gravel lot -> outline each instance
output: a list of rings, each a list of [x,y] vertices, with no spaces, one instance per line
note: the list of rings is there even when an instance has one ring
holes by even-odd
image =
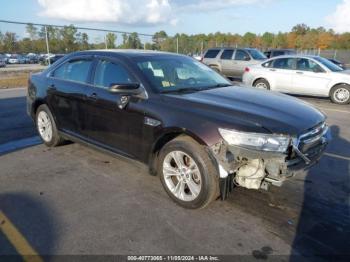
[[[216,201],[208,209],[193,211],[183,209],[175,205],[165,193],[158,178],[149,175],[146,167],[136,162],[115,158],[78,144],[71,144],[50,150],[42,145],[35,145],[22,149],[21,145],[37,144],[36,132],[31,121],[25,114],[25,89],[11,90],[0,90],[0,218],[2,212],[35,251],[42,255],[179,254],[243,255],[248,259],[258,259],[295,260],[289,255],[350,255],[349,245],[350,225],[350,107],[331,104],[327,99],[300,98],[313,104],[327,114],[334,138],[325,155],[316,167],[293,178],[280,188],[271,188],[270,192],[236,189],[225,202]],[[10,241],[11,237],[0,230],[0,254],[19,254],[18,250]]]

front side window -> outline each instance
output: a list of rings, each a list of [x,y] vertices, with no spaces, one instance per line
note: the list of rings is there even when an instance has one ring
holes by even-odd
[[[250,54],[253,59],[258,60],[265,60],[267,58],[263,53],[258,50],[254,49],[249,49],[246,51]]]
[[[301,59],[297,59],[297,70],[303,71],[318,72],[322,72],[323,70],[317,63],[313,61],[308,59],[303,58]]]
[[[292,58],[282,58],[274,60],[273,64],[273,68],[279,69],[283,69],[292,70],[294,69],[294,59]]]
[[[227,60],[231,60],[233,56],[234,50],[226,50],[222,53],[221,58],[222,59]]]
[[[86,83],[88,81],[89,71],[92,64],[92,60],[84,59],[79,59],[77,60],[72,60],[65,63],[55,70],[53,74],[53,77],[64,80]]]
[[[246,61],[250,60],[250,57],[249,56],[245,51],[241,50],[237,50],[235,54],[235,60],[242,61]]]
[[[103,60],[99,61],[95,71],[94,84],[95,86],[108,89],[109,88],[114,85],[119,84],[124,84],[131,83],[135,82],[128,72],[127,71],[122,65],[109,61],[108,61]]]

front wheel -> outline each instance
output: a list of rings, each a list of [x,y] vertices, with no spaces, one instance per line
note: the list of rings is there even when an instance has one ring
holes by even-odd
[[[345,84],[343,85],[338,85],[332,88],[330,95],[332,102],[339,104],[349,104],[350,102],[350,86]]]
[[[219,176],[217,175],[217,171],[207,152],[202,147],[189,137],[180,137],[170,142],[161,150],[158,165],[158,173],[164,188],[168,195],[179,205],[186,208],[193,209],[204,208],[219,196]]]

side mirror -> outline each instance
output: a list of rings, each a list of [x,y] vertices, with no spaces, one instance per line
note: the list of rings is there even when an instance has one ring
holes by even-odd
[[[141,93],[142,91],[142,90],[139,83],[122,83],[120,84],[111,84],[109,91],[112,93],[117,93],[125,95],[137,95]]]
[[[244,61],[250,61],[251,60],[250,57],[246,56],[244,59]]]

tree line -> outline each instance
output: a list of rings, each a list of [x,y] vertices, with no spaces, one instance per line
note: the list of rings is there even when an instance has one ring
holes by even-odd
[[[196,35],[178,34],[174,36],[169,36],[165,31],[161,31],[154,34],[153,38],[148,41],[143,43],[137,33],[125,34],[121,34],[121,44],[117,45],[117,35],[113,33],[107,33],[103,39],[98,41],[91,41],[88,34],[84,32],[80,32],[72,25],[66,26],[62,28],[57,28],[52,26],[42,27],[37,27],[29,23],[26,27],[26,37],[20,38],[16,33],[10,32],[0,33],[0,53],[42,53],[46,52],[46,29],[49,42],[50,52],[55,53],[67,53],[79,50],[95,49],[114,48],[148,49],[183,53],[201,54],[206,48],[227,46],[234,47],[252,47],[264,50],[271,48],[283,48],[316,50],[332,49],[343,50],[350,49],[350,33],[337,34],[332,30],[327,30],[323,27],[315,28],[311,28],[304,24],[299,24],[293,27],[290,32],[284,32],[274,33],[266,32],[262,34],[257,34],[248,32],[243,35],[227,33],[195,34]]]
[[[103,39],[99,39],[92,42],[87,33],[77,31],[79,30],[72,25],[62,27],[64,28],[59,28],[51,26],[43,27],[37,27],[31,24],[27,24],[25,29],[26,33],[26,37],[20,39],[16,33],[12,32],[8,32],[2,33],[0,30],[0,53],[47,53],[46,39],[46,35],[48,39],[49,47],[51,53],[67,53],[80,50],[115,48],[130,48],[137,49],[144,48],[137,33],[125,34],[127,33],[122,34],[122,44],[116,46],[117,39],[117,35],[110,32],[105,35]]]

